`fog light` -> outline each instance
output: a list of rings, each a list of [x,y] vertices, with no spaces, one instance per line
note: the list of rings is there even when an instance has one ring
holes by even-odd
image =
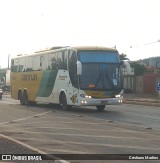
[[[87,101],[81,101],[82,104],[87,104]]]

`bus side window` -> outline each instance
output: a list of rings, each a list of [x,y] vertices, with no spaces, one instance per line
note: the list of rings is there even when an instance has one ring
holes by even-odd
[[[40,56],[40,70],[42,70],[43,66],[44,57],[42,56]]]
[[[51,70],[58,70],[57,59],[57,53],[53,53],[51,54],[50,55],[50,61],[49,59],[50,63],[50,66],[49,66]]]
[[[67,70],[67,53],[66,53],[63,51],[59,52],[58,53],[57,59],[58,67],[58,68],[63,70]]]
[[[19,59],[14,59],[16,60],[12,59],[11,64],[11,71],[14,72],[18,72],[18,70],[19,66],[18,68],[19,63]]]
[[[14,59],[12,59],[11,62],[11,71],[14,72],[15,72]]]
[[[65,70],[67,70],[67,61],[68,51],[63,51],[62,54],[63,68]]]
[[[57,53],[57,65],[58,69],[63,69],[63,65],[62,56],[62,51],[58,52]]]
[[[78,88],[78,81],[77,70],[77,66],[76,62],[77,64],[77,59],[76,52],[74,51],[70,51],[69,56],[68,66],[69,70],[69,74],[71,82],[74,87]]]
[[[26,72],[32,71],[33,70],[32,67],[32,57],[28,56],[30,57],[26,57]]]

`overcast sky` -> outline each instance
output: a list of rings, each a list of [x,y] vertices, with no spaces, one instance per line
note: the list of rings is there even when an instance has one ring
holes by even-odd
[[[65,46],[86,45],[101,46],[114,47],[115,45],[119,53],[125,53],[132,60],[136,60],[156,56],[160,56],[160,37],[160,0],[0,0],[0,21],[1,19],[0,28],[0,67],[7,67],[8,63],[8,55],[10,54],[11,58],[21,53],[30,53],[34,51],[48,47],[57,46]]]

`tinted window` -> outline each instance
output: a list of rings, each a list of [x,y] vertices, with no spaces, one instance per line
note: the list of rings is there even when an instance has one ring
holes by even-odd
[[[69,56],[68,69],[69,67],[69,73],[72,85],[77,88],[78,86],[78,81],[77,70],[77,66],[76,62],[77,64],[77,59],[76,52],[74,51],[70,51]]]

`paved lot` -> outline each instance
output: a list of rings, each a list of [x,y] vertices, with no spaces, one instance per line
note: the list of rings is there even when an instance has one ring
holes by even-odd
[[[0,111],[0,133],[19,142],[18,145],[13,142],[9,140],[7,141],[2,137],[0,138],[2,143],[0,147],[2,147],[1,152],[6,149],[7,154],[11,149],[13,153],[20,153],[24,151],[26,153],[31,152],[43,152],[49,154],[118,154],[144,154],[148,153],[153,154],[158,154],[160,150],[160,130],[154,129],[155,130],[147,129],[138,125],[130,125],[126,123],[120,123],[112,120],[115,116],[119,117],[122,113],[120,111],[120,107],[110,107],[109,111],[101,113],[96,112],[96,110],[92,109],[84,109],[82,108],[75,111],[64,112],[56,108],[52,108],[47,105],[39,105],[34,107],[22,106],[14,102],[9,104],[5,103],[5,97],[3,103],[1,100]],[[131,105],[121,105],[121,107],[126,107],[125,110],[130,109]],[[130,110],[127,115],[127,116],[131,115]],[[9,146],[13,147],[8,151]],[[138,116],[134,114],[133,118]],[[131,162],[126,160],[125,162]],[[134,161],[135,163],[140,161]],[[74,161],[77,162],[82,162],[80,161]],[[143,115],[144,117],[147,115]],[[107,162],[111,162],[110,160]]]
[[[0,134],[0,160],[3,160],[1,162],[29,162],[34,163],[35,161],[37,162],[41,161],[42,163],[45,162],[53,162],[54,158],[55,159],[53,156],[49,156],[35,148],[17,140],[7,136]],[[66,163],[62,161],[60,161],[58,162],[61,163]],[[43,161],[44,160],[46,161]]]

